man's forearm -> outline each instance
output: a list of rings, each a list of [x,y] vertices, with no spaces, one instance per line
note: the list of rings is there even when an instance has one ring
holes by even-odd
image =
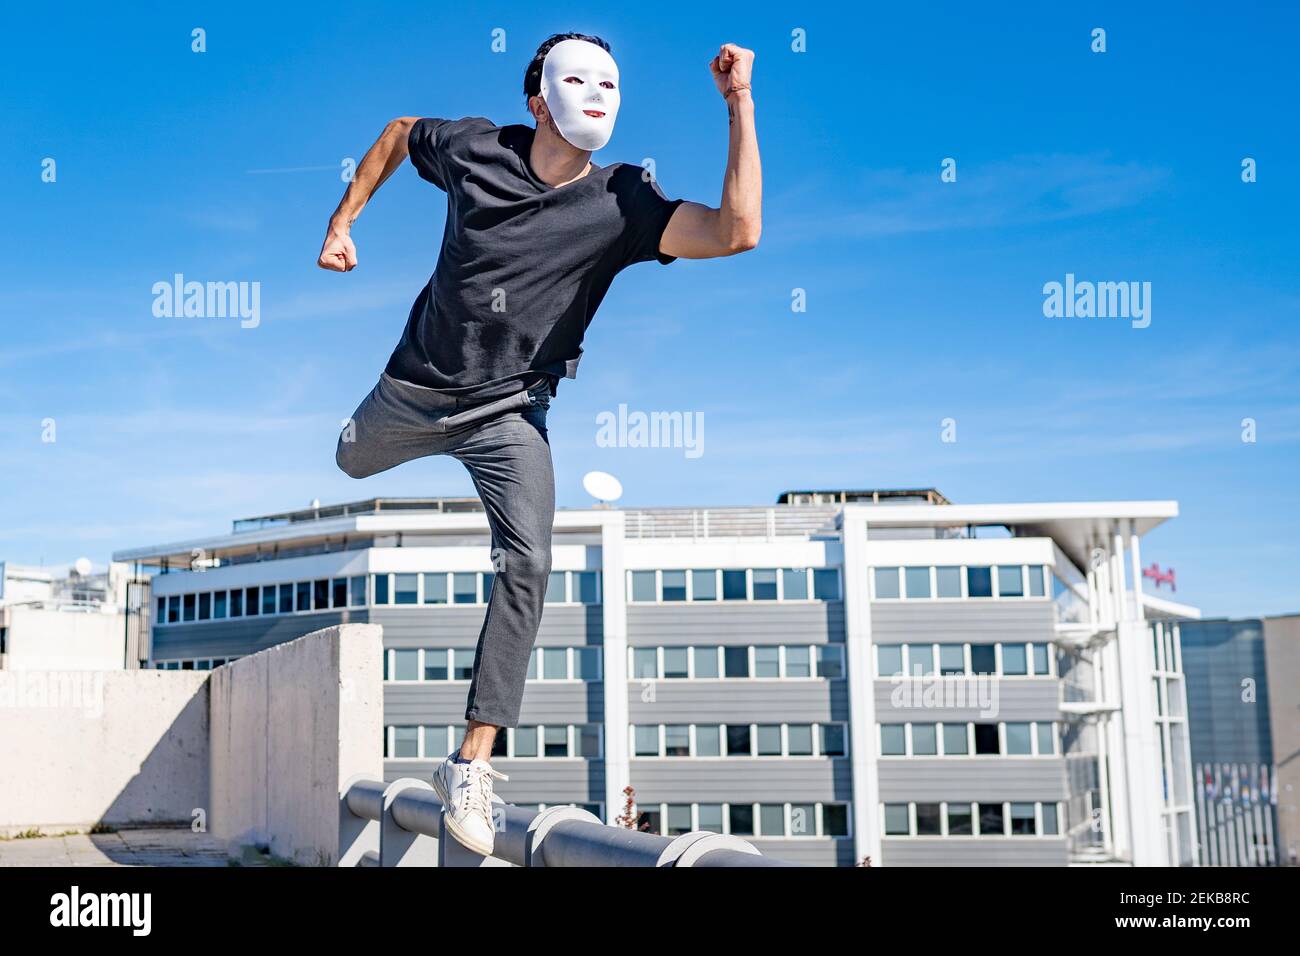
[[[733,93],[726,99],[729,119],[729,149],[720,212],[720,223],[724,238],[733,249],[752,249],[757,244],[761,231],[761,168],[755,127],[754,106],[750,90],[744,89]]]
[[[376,191],[404,161],[408,153],[408,137],[415,118],[403,116],[388,123],[380,137],[364,156],[339,205],[329,221],[331,231],[346,232]]]

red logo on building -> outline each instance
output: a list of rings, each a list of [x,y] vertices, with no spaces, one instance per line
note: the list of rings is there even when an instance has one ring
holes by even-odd
[[[1152,579],[1157,588],[1164,583],[1168,583],[1172,591],[1176,592],[1175,570],[1171,568],[1162,571],[1159,565],[1153,562],[1150,567],[1143,569],[1142,573],[1143,577]]]

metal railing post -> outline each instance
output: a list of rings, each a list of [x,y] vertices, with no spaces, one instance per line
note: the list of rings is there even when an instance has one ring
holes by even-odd
[[[441,853],[440,841],[416,830],[404,827],[395,817],[394,810],[397,800],[428,795],[440,812],[441,807],[429,783],[415,778],[400,778],[387,786],[383,792],[379,850],[380,866],[385,867],[438,866]]]
[[[382,785],[361,774],[350,777],[343,786],[339,801],[339,867],[355,867],[365,865],[364,859],[368,854],[377,855],[380,842],[380,826],[377,818],[357,813],[364,803],[373,803],[377,797],[382,799]]]
[[[708,831],[693,831],[675,838],[664,851],[657,866],[693,867],[707,854],[723,850],[760,857],[759,851],[749,843],[737,837]]]
[[[502,849],[503,837],[508,829],[507,806],[499,797],[494,797],[493,816],[494,842],[494,856],[486,857],[464,846],[447,830],[445,810],[439,816],[440,837],[438,841],[438,865],[446,867],[499,867],[512,865],[509,861],[498,856]]]
[[[524,850],[524,867],[546,867],[543,853],[543,846],[546,836],[556,824],[565,821],[574,820],[603,826],[602,822],[590,812],[575,807],[555,806],[542,811],[532,820],[527,829]]]

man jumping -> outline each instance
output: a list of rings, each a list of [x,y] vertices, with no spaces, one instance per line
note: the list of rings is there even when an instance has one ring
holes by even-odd
[[[489,763],[498,729],[517,725],[530,653],[538,631],[549,574],[555,494],[545,415],[561,377],[575,378],[585,331],[617,272],[637,262],[726,256],[754,248],[761,229],[761,175],[750,84],[753,52],[726,43],[709,64],[715,84],[726,102],[731,129],[720,208],[668,199],[643,167],[619,163],[601,168],[590,159],[611,137],[620,102],[619,71],[604,39],[568,32],[542,42],[524,74],[524,94],[536,127],[496,125],[486,119],[395,118],[366,154],[330,222],[317,265],[346,273],[358,264],[349,228],[378,188],[408,155],[420,176],[447,192],[447,219],[436,269],[412,307],[405,330],[378,383],[356,410],[337,445],[337,465],[352,478],[364,478],[418,457],[447,454],[465,464],[487,514],[496,571],[474,661],[462,746],[436,767],[432,782],[447,811],[447,827],[462,844],[486,856],[493,850],[493,778],[505,779]]]

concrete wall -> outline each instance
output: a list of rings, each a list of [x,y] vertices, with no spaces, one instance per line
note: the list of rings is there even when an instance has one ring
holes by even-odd
[[[0,623],[8,627],[6,669],[48,670],[67,669],[92,670],[124,670],[125,617],[120,613],[63,610],[32,607],[10,607],[0,610]]]
[[[100,822],[117,826],[191,823],[194,811],[208,805],[208,716],[207,673],[194,672],[124,671],[0,671],[0,835],[36,828],[48,833],[86,828]]]
[[[330,627],[246,657],[211,672],[211,796],[210,831],[233,847],[246,844],[267,846],[273,854],[306,865],[334,865],[338,858],[338,796],[346,780],[356,774],[382,778],[382,629],[376,625],[349,624]]]

